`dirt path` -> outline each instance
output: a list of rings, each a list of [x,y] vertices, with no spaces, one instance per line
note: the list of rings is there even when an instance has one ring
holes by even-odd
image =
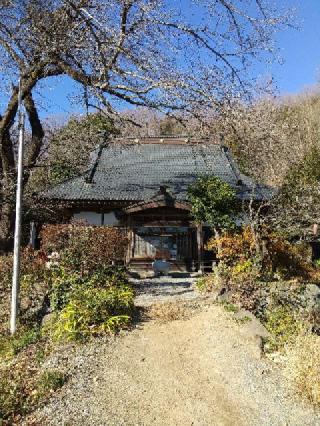
[[[114,426],[127,425],[163,426],[180,425],[247,425],[298,425],[320,425],[320,418],[310,409],[294,402],[287,394],[286,385],[278,370],[260,358],[256,340],[247,331],[247,325],[238,325],[220,306],[204,306],[188,319],[162,324],[152,321],[144,323],[132,332],[111,341],[95,342],[79,347],[62,349],[50,362],[51,367],[64,367],[72,375],[67,385],[44,407],[37,414],[34,424],[51,425],[110,425]]]

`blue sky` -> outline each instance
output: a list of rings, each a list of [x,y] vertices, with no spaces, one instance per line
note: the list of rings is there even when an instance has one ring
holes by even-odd
[[[283,65],[274,64],[269,67],[261,67],[261,72],[265,71],[273,76],[281,94],[292,94],[303,90],[307,87],[315,84],[320,81],[320,0],[290,0],[287,2],[296,8],[296,19],[300,28],[299,30],[289,29],[283,31],[277,35],[277,43],[281,50],[281,55],[284,61]],[[283,1],[278,0],[280,4]]]

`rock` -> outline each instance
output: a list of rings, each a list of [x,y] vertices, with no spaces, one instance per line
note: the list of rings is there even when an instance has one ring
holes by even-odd
[[[263,338],[267,338],[269,337],[269,333],[261,322],[249,311],[241,309],[240,311],[239,311],[234,314],[234,318],[242,320],[244,319],[248,319],[248,321],[243,322],[243,326],[242,329],[244,333],[250,337],[251,336],[259,336]]]
[[[165,260],[156,260],[152,263],[152,267],[153,269],[155,274],[157,275],[161,273],[165,275],[168,275],[170,267],[170,263]]]
[[[304,298],[306,302],[307,307],[309,308],[318,307],[320,308],[320,286],[319,286],[315,284],[307,284],[306,287],[304,294]]]
[[[263,340],[269,337],[269,333],[260,321],[249,311],[241,309],[239,312],[234,313],[234,318],[238,320],[242,321],[240,332],[244,337],[253,342],[254,353],[257,358],[261,358],[263,353]]]
[[[218,290],[220,291],[219,292],[216,298],[217,302],[229,302],[231,301],[232,293],[231,291],[227,291],[226,288],[222,288]]]

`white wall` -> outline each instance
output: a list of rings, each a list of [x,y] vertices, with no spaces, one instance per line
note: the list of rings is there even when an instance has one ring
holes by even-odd
[[[117,218],[116,217],[114,212],[107,212],[109,213],[104,213],[104,222],[103,220],[104,225],[109,226],[115,226],[119,224],[119,222]]]
[[[102,214],[100,213],[93,212],[87,211],[83,211],[85,212],[75,213],[73,214],[73,218],[76,220],[81,220],[81,221],[85,220],[89,225],[102,225]]]
[[[116,217],[114,212],[102,213],[104,214],[94,212],[86,211],[82,211],[84,212],[74,213],[73,215],[73,219],[75,220],[79,220],[83,221],[84,220],[90,225],[97,225],[101,227],[102,223],[106,226],[115,226],[119,224],[119,222]]]

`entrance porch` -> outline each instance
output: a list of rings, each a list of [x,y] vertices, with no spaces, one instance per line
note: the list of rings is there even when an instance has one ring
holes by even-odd
[[[197,225],[192,222],[189,214],[190,206],[186,204],[177,203],[175,201],[171,203],[165,202],[142,203],[136,206],[126,209],[128,237],[129,241],[126,262],[130,269],[137,272],[148,271],[152,270],[152,264],[155,259],[166,260],[170,265],[170,272],[194,272],[199,271],[203,272],[205,267],[204,260],[207,256],[204,249],[204,231],[202,226]]]

